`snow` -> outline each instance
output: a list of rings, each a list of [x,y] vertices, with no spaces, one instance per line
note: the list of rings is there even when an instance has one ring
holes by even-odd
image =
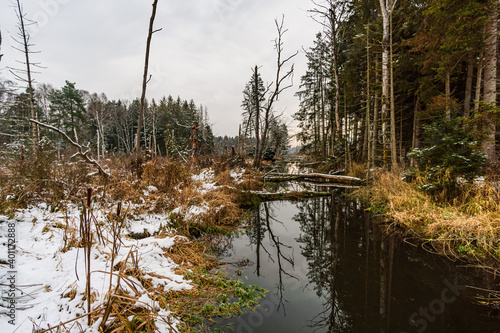
[[[149,196],[150,193],[157,192],[158,190],[159,189],[154,186],[148,186],[147,190],[144,190],[143,192],[144,196]]]
[[[212,169],[204,169],[197,175],[192,175],[192,180],[196,182],[205,182],[203,183],[211,182],[214,180],[215,176],[214,170]]]
[[[131,216],[127,219],[127,223],[126,228],[129,234],[134,233],[134,234],[147,233],[153,235],[157,233],[162,229],[168,227],[169,219],[165,214],[143,214],[138,216]]]
[[[186,221],[196,222],[198,217],[208,212],[210,207],[205,203],[203,203],[199,206],[191,206],[186,208],[182,207],[179,207],[173,210],[172,213],[177,214],[179,214],[183,216],[183,220]]]
[[[84,249],[73,246],[65,247],[65,232],[67,225],[70,231],[68,241],[80,241],[79,230],[81,208],[73,204],[68,204],[64,211],[50,212],[46,203],[40,203],[39,205],[19,210],[12,217],[0,216],[0,242],[3,246],[0,255],[1,263],[0,280],[2,295],[0,306],[0,326],[3,332],[29,332],[39,328],[45,329],[74,319],[86,313],[87,302],[84,297],[86,284]],[[126,260],[132,251],[145,278],[149,279],[155,288],[162,287],[164,291],[172,290],[177,291],[191,289],[193,285],[175,272],[177,265],[165,255],[165,250],[173,246],[176,240],[182,239],[169,226],[171,213],[179,213],[185,220],[195,221],[211,208],[203,202],[196,206],[181,206],[170,212],[166,211],[159,214],[134,214],[140,206],[127,203],[128,215],[121,239],[121,245],[113,265],[125,261],[131,266],[131,260]],[[92,307],[94,308],[105,303],[110,281],[112,242],[113,238],[107,217],[108,210],[95,206],[93,212],[96,222],[100,224],[105,241],[100,244],[95,236],[91,254],[91,287],[95,297]],[[178,322],[169,312],[159,307],[137,279],[128,276],[128,281],[133,284],[133,288],[126,283],[119,284],[132,296],[138,298],[137,303],[156,311],[158,332],[171,332],[171,322],[174,328]],[[214,170],[205,168],[197,175],[191,176],[199,193],[204,194],[217,188]],[[16,315],[15,326],[9,323],[8,309],[9,301],[6,294],[9,290],[9,277],[15,274],[16,294]],[[98,332],[101,319],[97,320],[91,327],[87,327],[87,316],[65,325],[66,332],[91,332]],[[15,267],[9,267],[7,246],[9,237],[9,226],[15,225],[15,231],[17,251]],[[243,170],[234,170],[229,173],[237,183],[242,181]],[[143,193],[145,198],[159,189],[150,185]],[[149,237],[137,240],[123,235],[141,234]],[[111,284],[116,285],[116,275]],[[161,232],[162,236],[156,236]]]
[[[243,182],[243,178],[244,170],[240,168],[239,169],[233,170],[230,171],[230,176],[232,177],[236,184],[241,184],[239,183]]]
[[[85,286],[85,273],[83,249],[72,248],[65,252],[61,251],[64,243],[64,228],[53,227],[58,223],[65,225],[66,221],[75,227],[80,213],[77,207],[71,207],[67,213],[50,213],[46,211],[46,204],[18,211],[13,218],[0,215],[0,243],[7,244],[7,222],[15,222],[17,245],[16,267],[17,303],[16,326],[9,324],[10,317],[0,316],[0,327],[9,328],[18,332],[31,332],[33,326],[45,328],[65,322],[85,313],[86,304],[84,300]],[[139,240],[122,237],[123,243],[114,264],[124,260],[130,251],[137,251],[139,260],[138,265],[147,278],[152,278],[152,282],[155,287],[162,285],[165,290],[177,290],[190,289],[191,285],[181,276],[174,273],[176,266],[170,259],[165,257],[163,249],[167,249],[174,245],[175,240],[178,236],[160,238],[151,237]],[[93,307],[103,303],[109,286],[109,274],[103,273],[111,271],[109,255],[112,244],[93,246],[91,254],[91,286],[97,297]],[[143,293],[139,301],[158,309],[137,280],[135,280],[135,287]],[[8,269],[2,269],[0,276],[0,283],[4,286],[9,284],[9,276]],[[136,220],[140,226],[152,221],[151,216],[146,216]],[[76,295],[73,299],[61,297],[76,289]],[[2,294],[2,312],[6,312],[7,300]],[[97,332],[99,324],[95,323],[87,332]],[[161,309],[157,315],[167,317],[171,314]],[[1,260],[7,262],[7,251],[2,251]],[[84,328],[86,324],[86,317],[78,320]],[[164,322],[162,332],[169,332],[168,325]],[[73,322],[65,327],[73,326],[75,332],[80,331]],[[102,214],[97,213],[96,219],[103,218]],[[147,275],[154,272],[154,277]]]
[[[192,176],[192,180],[196,183],[198,183],[200,187],[200,192],[201,194],[205,194],[216,189],[217,187],[215,179],[215,174],[213,169],[204,169],[198,175],[194,175]]]

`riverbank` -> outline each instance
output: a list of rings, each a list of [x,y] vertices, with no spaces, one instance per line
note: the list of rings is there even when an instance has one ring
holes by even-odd
[[[477,267],[482,269],[493,277],[497,277],[500,267],[500,190],[491,183],[483,181],[472,184],[461,184],[460,195],[449,201],[442,200],[421,190],[417,182],[404,182],[400,173],[381,172],[375,175],[371,184],[355,191],[353,195],[367,204],[369,212],[379,217],[388,232],[401,234],[408,239],[412,239],[428,251],[440,254],[459,261],[469,267]],[[488,299],[480,299],[481,302],[491,304],[500,302],[500,293],[491,290]]]
[[[131,160],[113,158],[101,162],[112,176],[108,180],[93,174],[89,166],[71,163],[48,164],[43,180],[33,175],[33,167],[28,164],[8,168],[6,174],[0,178],[0,227],[2,244],[13,244],[9,249],[5,246],[0,257],[3,270],[0,279],[4,293],[12,285],[12,292],[1,300],[2,313],[7,314],[0,319],[0,327],[11,327],[20,331],[35,329],[39,332],[48,332],[52,329],[62,332],[117,332],[134,331],[189,332],[210,318],[238,315],[256,306],[265,291],[257,286],[250,286],[210,270],[218,264],[211,255],[208,245],[197,238],[202,234],[229,233],[240,222],[245,213],[233,188],[250,189],[258,185],[251,174],[237,167],[230,168],[226,163],[214,163],[208,168],[193,168],[187,164],[161,159],[138,163]]]

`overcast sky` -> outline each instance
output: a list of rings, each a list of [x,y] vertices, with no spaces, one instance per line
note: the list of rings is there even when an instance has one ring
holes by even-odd
[[[242,112],[241,108],[242,92],[251,75],[252,66],[260,65],[263,80],[269,83],[274,80],[276,65],[276,55],[273,42],[277,35],[274,20],[285,14],[285,26],[288,30],[284,37],[284,56],[300,51],[294,61],[295,67],[294,87],[281,96],[276,106],[277,111],[285,111],[287,123],[292,123],[291,115],[297,111],[298,99],[294,96],[306,67],[306,61],[301,47],[309,48],[321,27],[310,18],[308,11],[312,6],[311,0],[159,0],[155,28],[163,30],[153,35],[150,58],[150,73],[152,77],[147,92],[148,99],[171,95],[194,101],[208,107],[209,116],[216,135],[237,135]],[[153,0],[22,0],[27,17],[37,21],[39,25],[30,27],[34,49],[41,52],[32,56],[34,62],[39,62],[46,68],[34,75],[37,83],[49,83],[60,89],[66,80],[76,83],[76,87],[90,92],[105,93],[109,99],[132,99],[140,96],[146,40]],[[5,78],[12,78],[5,66],[21,66],[14,61],[23,59],[23,55],[12,49],[11,35],[16,33],[16,16],[11,0],[0,0],[0,27],[3,37],[0,75]]]

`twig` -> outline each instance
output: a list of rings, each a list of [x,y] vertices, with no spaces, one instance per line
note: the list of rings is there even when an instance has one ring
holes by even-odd
[[[39,333],[44,333],[52,331],[52,330],[60,328],[60,327],[72,322],[73,322],[87,316],[92,315],[92,314],[101,310],[100,308],[97,308],[95,309],[89,313],[84,314],[75,318],[60,324],[51,328],[38,332]]]

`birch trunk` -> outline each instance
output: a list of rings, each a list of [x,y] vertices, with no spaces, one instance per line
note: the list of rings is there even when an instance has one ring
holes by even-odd
[[[497,89],[497,59],[498,37],[498,23],[497,21],[498,9],[496,1],[494,1],[492,7],[493,5],[486,27],[486,44],[485,55],[484,78],[484,102],[490,107],[496,107]],[[495,120],[492,114],[486,114],[486,130],[487,138],[483,143],[483,149],[489,161],[493,163],[496,163],[495,148],[495,141],[496,131]]]
[[[396,127],[394,110],[389,110],[390,96],[389,97],[390,81],[390,75],[389,60],[391,45],[391,19],[394,7],[397,1],[398,0],[379,0],[382,16],[383,35],[382,44],[382,122],[383,120],[382,128],[382,132],[384,144],[384,161],[386,164],[388,150],[390,149],[392,154],[391,158],[393,167],[397,166],[397,149],[395,139]],[[387,120],[389,116],[389,111],[391,116],[390,137],[387,137]]]
[[[387,124],[389,104],[389,35],[390,26],[389,17],[389,13],[386,5],[385,0],[380,0],[381,11],[382,15],[383,23],[382,55],[382,87],[381,106],[382,126],[383,148],[384,154],[383,152],[384,165],[387,161],[385,160],[387,159],[388,149],[389,140],[387,136]]]
[[[397,151],[396,128],[395,101],[394,92],[394,77],[393,54],[393,50],[392,17],[392,11],[391,9],[390,18],[390,102],[391,108],[390,112],[391,130],[391,138],[390,140],[392,169],[395,171],[398,165],[397,156]]]
[[[481,52],[479,58],[476,83],[475,93],[474,110],[476,114],[479,109],[479,105],[481,98],[482,77],[483,72],[484,60],[484,54],[485,53]]]

